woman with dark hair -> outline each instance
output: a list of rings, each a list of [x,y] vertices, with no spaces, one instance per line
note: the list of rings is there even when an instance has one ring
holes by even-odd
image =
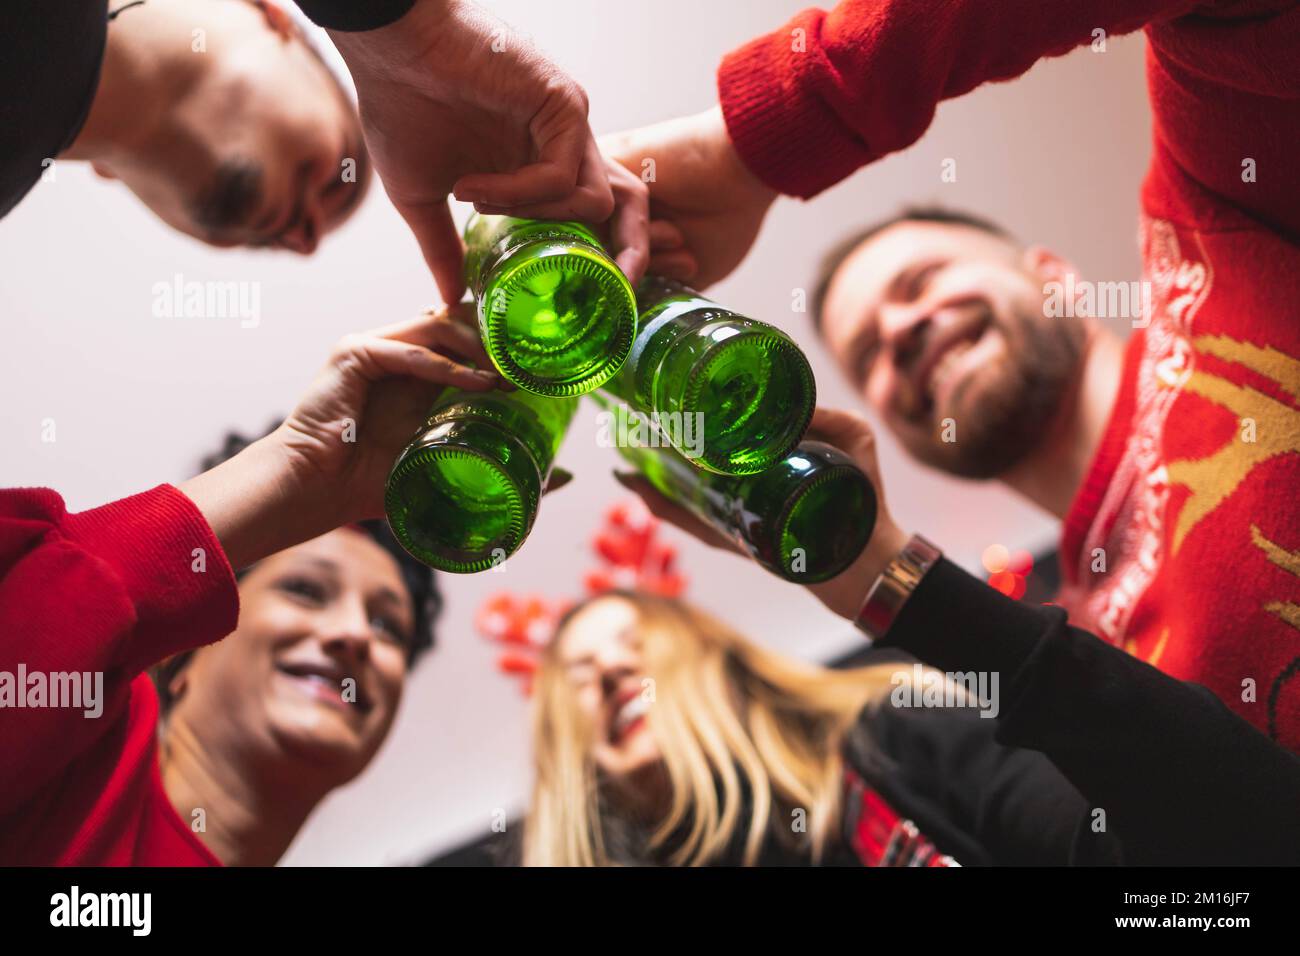
[[[0,864],[176,865],[272,864],[282,856],[310,812],[328,792],[362,772],[392,726],[407,670],[430,645],[440,600],[430,572],[408,559],[379,522],[386,471],[444,385],[483,392],[500,384],[497,375],[463,366],[447,353],[490,367],[468,312],[457,309],[343,340],[305,397],[283,423],[252,444],[233,438],[198,477],[77,514],[68,514],[57,494],[43,489],[0,492],[0,767]]]
[[[433,572],[404,551],[383,521],[366,521],[340,528],[270,556],[236,573],[240,605],[239,625],[226,639],[173,656],[151,670],[160,703],[159,761],[163,787],[174,809],[218,862],[269,865],[281,857],[311,811],[329,791],[355,777],[368,765],[392,726],[407,674],[432,645],[442,600]],[[204,460],[204,470],[216,467],[250,444],[232,433],[221,453]]]

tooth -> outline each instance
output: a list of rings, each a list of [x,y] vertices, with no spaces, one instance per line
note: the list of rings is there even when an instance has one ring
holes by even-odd
[[[616,723],[617,729],[621,730],[643,715],[647,708],[646,702],[638,696],[633,698],[621,708]]]

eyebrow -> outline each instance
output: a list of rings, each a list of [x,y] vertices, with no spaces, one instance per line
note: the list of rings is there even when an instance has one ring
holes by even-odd
[[[383,586],[375,594],[376,599],[385,603],[390,604],[402,609],[406,609],[408,602],[404,601],[399,593],[387,586]]]
[[[403,600],[402,595],[387,585],[383,585],[374,593],[376,599],[395,605],[403,609],[407,608],[407,602]],[[304,556],[301,560],[337,575],[342,572],[337,562],[327,558],[312,556]]]
[[[914,261],[898,271],[892,278],[886,288],[886,299],[893,300],[899,298],[905,290],[906,286],[916,283],[921,277],[930,278],[935,272],[949,264],[951,260],[947,257],[939,256],[931,256],[930,258]]]

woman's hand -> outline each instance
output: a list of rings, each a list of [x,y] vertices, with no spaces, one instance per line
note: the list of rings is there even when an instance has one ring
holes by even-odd
[[[180,486],[202,511],[219,538],[233,567],[239,568],[339,526],[383,514],[383,490],[388,471],[445,385],[482,392],[504,385],[483,349],[469,302],[412,321],[342,338],[298,405],[279,428],[228,461]]]
[[[846,453],[867,476],[876,491],[878,506],[876,525],[870,541],[856,561],[837,577],[825,582],[807,586],[809,591],[831,610],[850,621],[854,620],[872,584],[888,563],[906,544],[907,536],[894,521],[886,505],[873,432],[864,418],[849,412],[817,408],[807,433],[808,438],[824,441]],[[663,496],[641,474],[615,474],[619,481],[642,497],[653,514],[685,531],[705,544],[747,556],[739,545],[685,508]]]

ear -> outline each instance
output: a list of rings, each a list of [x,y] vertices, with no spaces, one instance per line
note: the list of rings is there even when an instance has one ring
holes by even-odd
[[[1054,281],[1063,283],[1067,274],[1072,274],[1079,279],[1079,271],[1072,262],[1061,257],[1045,247],[1035,245],[1027,248],[1022,255],[1021,266],[1045,283]]]
[[[188,674],[192,660],[173,675],[167,686],[168,692],[173,702],[179,700],[183,695],[187,687],[188,679]]]
[[[108,167],[97,161],[91,163],[92,170],[100,177],[111,180],[115,180],[118,178]]]

